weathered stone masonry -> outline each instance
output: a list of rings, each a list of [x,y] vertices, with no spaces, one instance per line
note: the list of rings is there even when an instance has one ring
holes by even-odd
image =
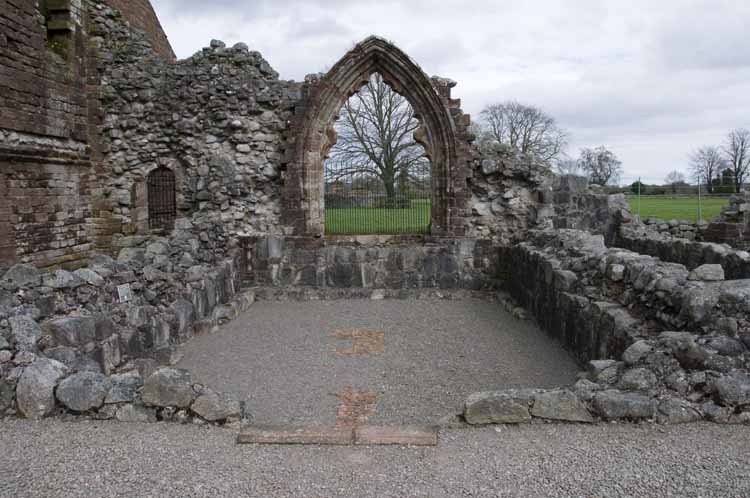
[[[565,390],[478,394],[467,399],[466,419],[473,423],[518,422],[539,418],[585,422],[599,418],[656,418],[667,423],[705,419],[727,422],[750,421],[748,280],[748,272],[749,254],[726,246],[677,238],[691,229],[659,234],[633,223],[622,196],[608,196],[571,177],[558,178],[529,158],[511,156],[491,143],[476,148],[452,81],[427,75],[397,47],[375,36],[360,43],[327,74],[307,77],[305,82],[283,81],[262,56],[241,43],[230,48],[217,41],[188,59],[177,62],[148,1],[51,1],[53,16],[45,20],[34,1],[0,0],[0,278],[0,413],[38,418],[59,410],[124,420],[235,421],[243,414],[239,401],[195,383],[187,372],[157,366],[174,362],[178,344],[231,318],[260,296],[401,296],[417,290],[489,291],[503,287],[588,368],[590,377]],[[423,237],[324,237],[321,166],[334,137],[330,130],[339,107],[376,70],[414,105],[422,126],[419,134],[433,165],[433,233]],[[175,178],[174,219],[156,228],[151,222],[149,178],[155,170]],[[746,199],[739,197],[707,238],[723,232],[740,245],[746,226]]]

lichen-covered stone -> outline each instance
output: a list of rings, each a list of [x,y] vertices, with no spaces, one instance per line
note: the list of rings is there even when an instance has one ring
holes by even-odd
[[[42,337],[42,331],[40,326],[29,316],[22,315],[9,318],[9,322],[12,335],[16,349],[20,351],[37,351],[37,341]]]
[[[7,271],[0,279],[0,286],[10,289],[15,289],[27,287],[34,287],[41,284],[42,274],[38,269],[31,265],[23,264],[16,264]]]
[[[239,400],[233,395],[225,393],[217,393],[207,389],[197,397],[191,407],[191,410],[205,420],[210,421],[221,421],[233,418],[239,418],[241,414],[241,409]]]
[[[24,417],[36,420],[40,419],[52,413],[55,407],[55,400],[54,391],[58,382],[68,371],[66,366],[52,359],[38,358],[34,363],[24,369],[19,379],[16,390],[16,396],[19,410]]]
[[[187,370],[171,368],[161,368],[156,371],[145,380],[141,394],[143,402],[147,405],[161,407],[166,407],[171,406],[183,408],[188,408],[195,398],[191,374]]]
[[[111,386],[105,400],[106,404],[116,403],[131,402],[135,401],[137,395],[137,391],[145,382],[137,370],[120,374],[110,376]]]
[[[64,406],[71,410],[78,412],[83,412],[98,408],[103,404],[110,387],[111,383],[109,379],[98,372],[86,371],[74,374],[61,381],[56,391],[56,397]]]
[[[614,390],[608,390],[596,393],[593,399],[593,406],[599,416],[605,419],[634,419],[651,418],[655,417],[657,404],[655,400],[639,394],[623,392]]]
[[[474,425],[485,424],[511,424],[527,422],[531,420],[531,415],[529,409],[536,393],[534,390],[508,390],[506,391],[474,393],[467,398],[464,408],[464,417],[467,423]]]
[[[534,401],[531,411],[531,415],[535,417],[552,420],[557,420],[575,422],[593,422],[593,418],[580,400],[571,392],[567,390],[557,390],[535,394]]]
[[[750,374],[740,372],[736,372],[731,374],[720,377],[713,382],[713,390],[714,396],[718,404],[725,406],[735,406],[739,405],[750,404]]]

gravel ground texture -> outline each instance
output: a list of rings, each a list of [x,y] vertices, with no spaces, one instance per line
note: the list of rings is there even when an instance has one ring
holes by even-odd
[[[573,384],[578,368],[571,357],[532,322],[516,319],[494,301],[477,299],[447,300],[427,299],[423,300],[357,300],[286,302],[261,301],[216,333],[195,338],[183,346],[184,357],[177,366],[189,369],[197,379],[218,390],[235,393],[247,400],[250,413],[258,423],[311,423],[332,424],[341,401],[339,396],[348,385],[354,393],[373,393],[376,400],[375,413],[369,417],[369,423],[412,424],[436,422],[443,417],[459,412],[465,398],[472,392],[517,387],[546,387]],[[364,330],[364,355],[346,353],[355,341],[335,334],[345,334]]]
[[[447,498],[468,497],[556,497],[605,498],[614,497],[745,498],[750,496],[750,427],[697,424],[670,426],[616,424],[582,425],[537,424],[443,431],[438,448],[279,446],[235,445],[236,432],[225,428],[162,423],[150,424],[7,420],[0,423],[0,498],[109,497],[145,498],[230,497],[368,498],[411,497]]]

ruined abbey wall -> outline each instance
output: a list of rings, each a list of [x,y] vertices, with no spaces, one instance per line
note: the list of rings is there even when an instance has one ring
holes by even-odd
[[[29,262],[41,267],[74,267],[83,265],[97,248],[95,227],[100,194],[99,186],[91,182],[104,170],[99,124],[103,110],[100,99],[101,68],[112,63],[110,54],[97,50],[98,43],[109,38],[109,27],[95,26],[100,13],[108,9],[104,4],[77,0],[46,2],[47,10],[42,10],[38,1],[4,0],[0,4],[0,194],[0,270],[15,262]],[[129,6],[125,19],[117,15],[115,24],[138,18],[144,26],[149,24],[149,36],[162,47],[163,56],[173,57],[165,37],[148,2],[141,2],[147,11],[132,2],[125,2]]]

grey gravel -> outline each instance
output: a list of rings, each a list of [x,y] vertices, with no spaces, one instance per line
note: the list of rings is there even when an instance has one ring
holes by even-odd
[[[578,367],[565,350],[531,322],[516,319],[495,302],[476,299],[448,300],[427,299],[423,300],[354,300],[291,302],[259,302],[216,333],[194,338],[180,349],[184,356],[177,366],[190,370],[196,380],[218,391],[230,392],[247,401],[248,411],[258,423],[333,423],[339,401],[336,395],[349,385],[356,391],[374,392],[377,397],[376,414],[369,419],[371,423],[419,424],[436,422],[445,416],[461,413],[466,396],[474,392],[511,388],[569,385],[575,382]],[[348,346],[351,342],[338,340],[331,335],[338,329],[361,329],[384,332],[384,350],[381,355],[368,357],[339,357],[334,352],[336,346]]]
[[[534,424],[523,426],[442,431],[437,448],[277,446],[234,445],[235,431],[224,428],[167,423],[145,424],[7,420],[0,423],[0,495],[4,498],[107,497],[160,497],[366,498],[415,497],[445,498],[468,497],[552,497],[745,498],[750,495],[750,427],[703,424],[668,426],[618,424],[584,425]]]

